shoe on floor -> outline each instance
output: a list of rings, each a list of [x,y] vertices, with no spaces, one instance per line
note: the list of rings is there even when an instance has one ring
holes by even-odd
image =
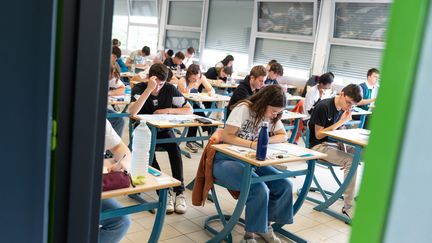
[[[353,214],[352,209],[352,207],[349,208],[345,206],[341,208],[343,209],[341,210],[343,215],[347,216],[349,219],[352,219],[352,212]]]
[[[168,198],[166,212],[168,214],[172,214],[174,211],[174,200],[172,194],[171,196],[171,192],[168,192]]]
[[[266,242],[271,243],[281,243],[281,241],[275,234],[272,227],[270,226],[269,225],[267,233],[258,233]]]
[[[175,212],[179,214],[183,214],[185,213],[187,209],[186,200],[185,196],[182,194],[180,194],[175,197]]]
[[[242,239],[241,238],[240,243],[257,243],[257,242],[254,236],[252,235],[250,235],[246,233]]]
[[[187,142],[185,148],[187,150],[192,153],[197,153],[198,151],[198,150],[194,145],[193,143],[189,142]]]

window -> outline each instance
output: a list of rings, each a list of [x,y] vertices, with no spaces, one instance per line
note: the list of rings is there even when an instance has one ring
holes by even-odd
[[[177,1],[168,1],[167,18],[165,24],[165,36],[164,45],[165,49],[173,49],[174,52],[180,51],[185,52],[187,48],[192,47],[194,48],[196,53],[195,56],[200,56],[200,50],[201,26],[204,2],[199,0],[193,1],[185,1],[179,0]]]
[[[334,72],[337,82],[341,83],[341,79],[346,84],[352,82],[358,82],[363,81],[366,77],[367,70],[371,68],[380,68],[381,57],[384,47],[385,36],[388,20],[388,16],[390,8],[390,3],[385,1],[369,2],[371,1],[351,1],[349,2],[337,1],[334,3],[333,26],[330,39],[330,50],[327,65],[327,70]]]
[[[314,2],[259,2],[258,17],[258,32],[279,33],[300,35],[313,36],[314,19],[313,10],[314,6]]]
[[[114,12],[112,30],[112,38],[115,38],[121,41],[121,49],[126,48],[127,40],[128,32],[127,34],[128,24],[128,5],[127,0],[115,0],[114,5]]]

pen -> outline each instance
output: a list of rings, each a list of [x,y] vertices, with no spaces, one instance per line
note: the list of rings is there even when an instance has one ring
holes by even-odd
[[[116,166],[126,157],[126,152],[119,160],[114,163],[111,167],[112,168]]]

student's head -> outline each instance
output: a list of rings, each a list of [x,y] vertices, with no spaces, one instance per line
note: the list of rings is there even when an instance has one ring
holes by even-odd
[[[375,85],[377,82],[379,78],[380,74],[379,70],[375,68],[372,68],[368,70],[367,75],[367,80],[370,85]]]
[[[112,53],[116,58],[117,59],[121,57],[121,49],[119,47],[115,46],[113,46],[112,49]]]
[[[195,64],[192,64],[188,67],[185,78],[191,82],[197,82],[201,77],[201,71],[199,65]]]
[[[145,56],[149,56],[150,54],[150,48],[148,46],[144,46],[141,51],[142,51],[142,54],[145,58]]]
[[[121,44],[121,42],[117,39],[112,39],[112,46],[114,46],[119,47]]]
[[[172,57],[174,55],[174,51],[172,49],[168,49],[166,53],[166,57]]]
[[[284,72],[282,65],[276,62],[276,63],[271,64],[269,69],[267,77],[271,80],[276,80],[278,77],[283,76],[283,72]]]
[[[334,76],[333,73],[329,72],[321,75],[318,80],[318,88],[321,89],[330,89],[334,80]]]
[[[185,57],[190,58],[192,58],[193,57],[195,53],[195,49],[192,47],[190,47],[186,50]]]
[[[232,68],[227,66],[223,66],[225,67],[217,67],[216,70],[217,73],[219,78],[225,78],[232,75]]]
[[[182,64],[183,60],[185,59],[185,55],[182,53],[184,52],[178,51],[175,55],[173,59],[174,64],[178,65]]]
[[[234,59],[235,58],[231,55],[227,55],[221,62],[223,65],[224,66],[232,67]]]
[[[111,62],[110,73],[110,79],[115,79],[117,82],[120,78],[120,70],[118,64],[114,61],[115,62]]]
[[[153,77],[154,76],[156,77],[156,81],[158,85],[155,91],[157,92],[162,88],[166,81],[168,77],[168,69],[164,64],[158,63],[152,65],[149,70],[149,77]]]
[[[342,110],[346,111],[351,109],[353,105],[355,105],[362,100],[362,98],[361,89],[359,85],[355,84],[349,84],[343,88],[340,94],[339,105],[342,109]]]
[[[285,107],[287,102],[285,94],[281,86],[279,85],[268,85],[255,94],[248,98],[247,101],[254,117],[254,126],[258,126],[261,121],[265,118],[269,119],[274,123],[279,120]]]
[[[264,66],[260,65],[257,65],[252,68],[249,75],[249,80],[252,91],[253,90],[259,89],[264,86],[264,81],[265,77],[267,74],[267,72]]]
[[[267,63],[266,67],[267,73],[270,69],[270,66],[275,63],[277,63],[277,60],[273,59],[271,60]]]

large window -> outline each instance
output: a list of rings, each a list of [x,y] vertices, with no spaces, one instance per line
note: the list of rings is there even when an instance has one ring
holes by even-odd
[[[330,38],[330,49],[327,66],[327,70],[333,72],[336,77],[336,81],[344,84],[352,82],[362,82],[366,77],[367,70],[371,68],[380,68],[381,58],[384,47],[385,36],[388,20],[390,8],[390,1],[378,1],[374,2],[366,1],[352,1],[348,2],[344,1],[337,1],[334,3],[333,26]]]
[[[284,66],[288,73],[295,73],[304,78],[308,77],[311,64],[314,37],[316,30],[317,12],[317,1],[312,0],[298,1],[266,1],[257,1],[257,26],[256,26],[253,61],[254,64],[266,64],[270,59],[275,59]]]
[[[185,51],[189,47],[193,47],[196,52],[196,56],[199,56],[200,47],[201,25],[203,13],[203,0],[188,1],[178,0],[174,1],[170,0],[168,2],[168,13],[166,21],[166,28],[164,44],[165,49],[173,49],[174,52],[181,51]]]

